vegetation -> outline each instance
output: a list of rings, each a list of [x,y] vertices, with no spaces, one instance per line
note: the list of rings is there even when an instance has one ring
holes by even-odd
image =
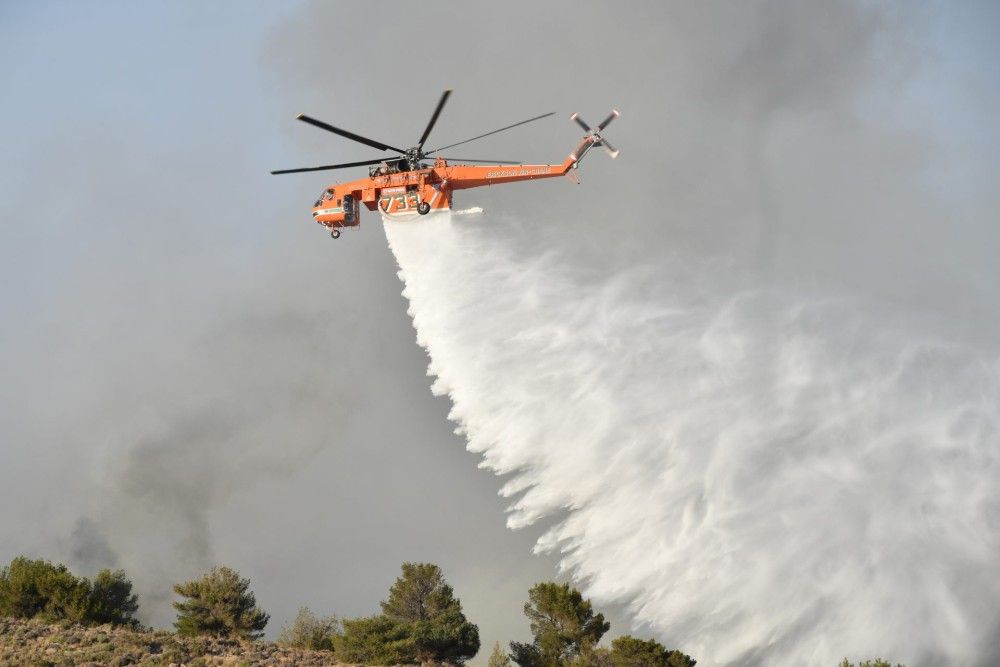
[[[543,582],[535,585],[529,592],[529,600],[524,607],[524,612],[530,620],[531,631],[534,638],[532,643],[510,642],[513,661],[521,667],[561,667],[572,663],[582,652],[595,646],[610,626],[601,613],[594,614],[591,602],[582,598],[580,592],[566,584]]]
[[[387,600],[381,603],[382,615],[343,621],[343,634],[334,638],[334,651],[342,660],[381,664],[390,664],[410,662],[444,662],[460,665],[477,653],[480,645],[478,627],[467,620],[451,586],[447,584],[439,567],[429,563],[403,563],[402,574],[391,587]]]
[[[63,565],[21,556],[0,569],[0,638],[15,637],[14,652],[29,646],[35,664],[67,664],[78,662],[134,661],[142,653],[188,663],[200,656],[226,656],[235,651],[261,664],[282,652],[293,664],[320,665],[332,661],[373,665],[436,664],[461,666],[480,649],[479,628],[465,617],[460,602],[438,566],[427,563],[404,563],[377,615],[340,621],[336,616],[319,617],[304,606],[277,638],[277,647],[258,642],[270,617],[258,607],[249,582],[229,567],[216,567],[199,579],[175,585],[173,590],[184,599],[173,604],[177,611],[176,634],[143,630],[136,618],[139,604],[125,571],[102,570],[92,579],[76,576]],[[510,655],[495,643],[487,667],[656,667],[696,667],[696,660],[655,640],[623,635],[603,646],[599,644],[611,625],[578,590],[567,584],[544,582],[531,587],[524,611],[530,621],[532,642],[510,644]],[[845,658],[837,667],[904,667],[879,658],[853,663]],[[0,641],[0,664],[6,664],[7,650]]]
[[[341,624],[337,616],[318,617],[306,607],[302,607],[291,625],[282,629],[277,638],[276,643],[280,646],[312,650],[333,650],[333,639],[340,631]]]
[[[132,593],[132,583],[128,578],[123,570],[112,571],[105,568],[97,574],[92,583],[90,589],[88,611],[86,620],[92,623],[101,624],[109,623],[116,626],[138,627],[139,623],[135,617],[139,607],[137,596]]]
[[[61,564],[53,564],[46,560],[18,557],[0,571],[0,616],[28,619],[35,618],[51,621],[66,620],[83,624],[103,624],[139,626],[135,616],[138,609],[137,597],[132,592],[132,584],[123,571],[102,570],[92,581],[84,577],[77,577]]]
[[[413,639],[407,626],[396,622],[383,615],[343,620],[343,633],[334,637],[334,652],[338,659],[347,662],[357,662],[376,665],[395,665],[414,661],[415,651]]]
[[[626,635],[617,638],[611,642],[610,663],[613,667],[694,667],[697,663],[687,655],[677,650],[670,650],[655,640],[642,640]]]
[[[494,646],[488,661],[487,667],[513,667],[510,658],[502,649],[498,641]]]
[[[270,616],[257,607],[254,594],[249,591],[249,580],[241,578],[238,573],[230,568],[223,566],[214,568],[199,579],[175,585],[174,592],[187,599],[173,604],[178,613],[175,627],[180,635],[205,635],[237,637],[247,639],[258,639],[262,634]]]

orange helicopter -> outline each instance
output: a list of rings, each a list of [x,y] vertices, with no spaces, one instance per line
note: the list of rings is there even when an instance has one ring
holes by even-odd
[[[383,151],[395,151],[398,155],[378,159],[306,168],[275,170],[270,174],[284,174],[369,166],[369,178],[334,184],[325,189],[313,206],[312,215],[316,222],[330,229],[331,238],[339,238],[342,227],[357,227],[360,223],[360,204],[372,211],[379,210],[389,218],[405,219],[451,209],[453,191],[489,185],[563,176],[579,181],[572,169],[577,168],[584,155],[594,146],[603,146],[612,159],[620,153],[600,134],[620,113],[615,110],[593,130],[575,113],[570,117],[587,132],[582,141],[562,164],[529,165],[518,162],[444,158],[436,153],[554,115],[547,113],[440,148],[424,151],[424,146],[452,91],[445,90],[417,145],[408,149],[402,149],[355,134],[302,114],[297,119],[346,138]],[[432,158],[433,165],[424,164]],[[486,163],[477,165],[464,163]]]

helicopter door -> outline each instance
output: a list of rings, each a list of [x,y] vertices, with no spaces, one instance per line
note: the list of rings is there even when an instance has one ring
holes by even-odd
[[[353,226],[359,224],[359,208],[358,201],[350,194],[345,194],[343,199],[344,223],[347,226]]]

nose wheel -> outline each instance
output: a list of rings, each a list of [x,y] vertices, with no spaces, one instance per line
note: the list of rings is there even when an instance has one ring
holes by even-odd
[[[338,239],[341,235],[341,234],[340,230],[336,229],[332,229],[330,233],[331,238],[334,239]]]

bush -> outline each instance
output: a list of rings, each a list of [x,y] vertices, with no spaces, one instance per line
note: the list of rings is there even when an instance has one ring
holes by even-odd
[[[407,625],[396,622],[384,615],[343,620],[343,633],[334,637],[334,652],[338,660],[355,663],[382,665],[394,665],[414,661],[415,649],[414,640]]]
[[[319,618],[307,608],[302,607],[291,625],[282,629],[277,638],[276,643],[284,647],[314,650],[334,650],[334,638],[339,632],[341,623],[336,616]]]
[[[579,591],[566,584],[548,582],[536,584],[529,592],[529,600],[524,607],[524,612],[529,618],[534,641],[530,644],[510,642],[513,661],[522,667],[557,667],[571,662],[584,651],[595,646],[610,626],[600,613],[595,614],[590,601],[583,598]]]
[[[270,616],[257,607],[254,594],[249,591],[249,580],[240,578],[239,574],[230,568],[223,566],[214,568],[200,579],[178,584],[173,587],[177,594],[188,599],[172,604],[178,613],[174,626],[181,635],[202,635],[231,636],[250,639],[260,639]]]
[[[131,593],[132,584],[123,571],[102,570],[92,582],[86,578],[74,576],[63,564],[54,564],[42,559],[32,560],[22,556],[15,559],[0,571],[0,616],[10,616],[22,618],[41,618],[48,621],[65,620],[87,624],[105,624],[139,626],[135,616],[138,609],[137,597]]]

